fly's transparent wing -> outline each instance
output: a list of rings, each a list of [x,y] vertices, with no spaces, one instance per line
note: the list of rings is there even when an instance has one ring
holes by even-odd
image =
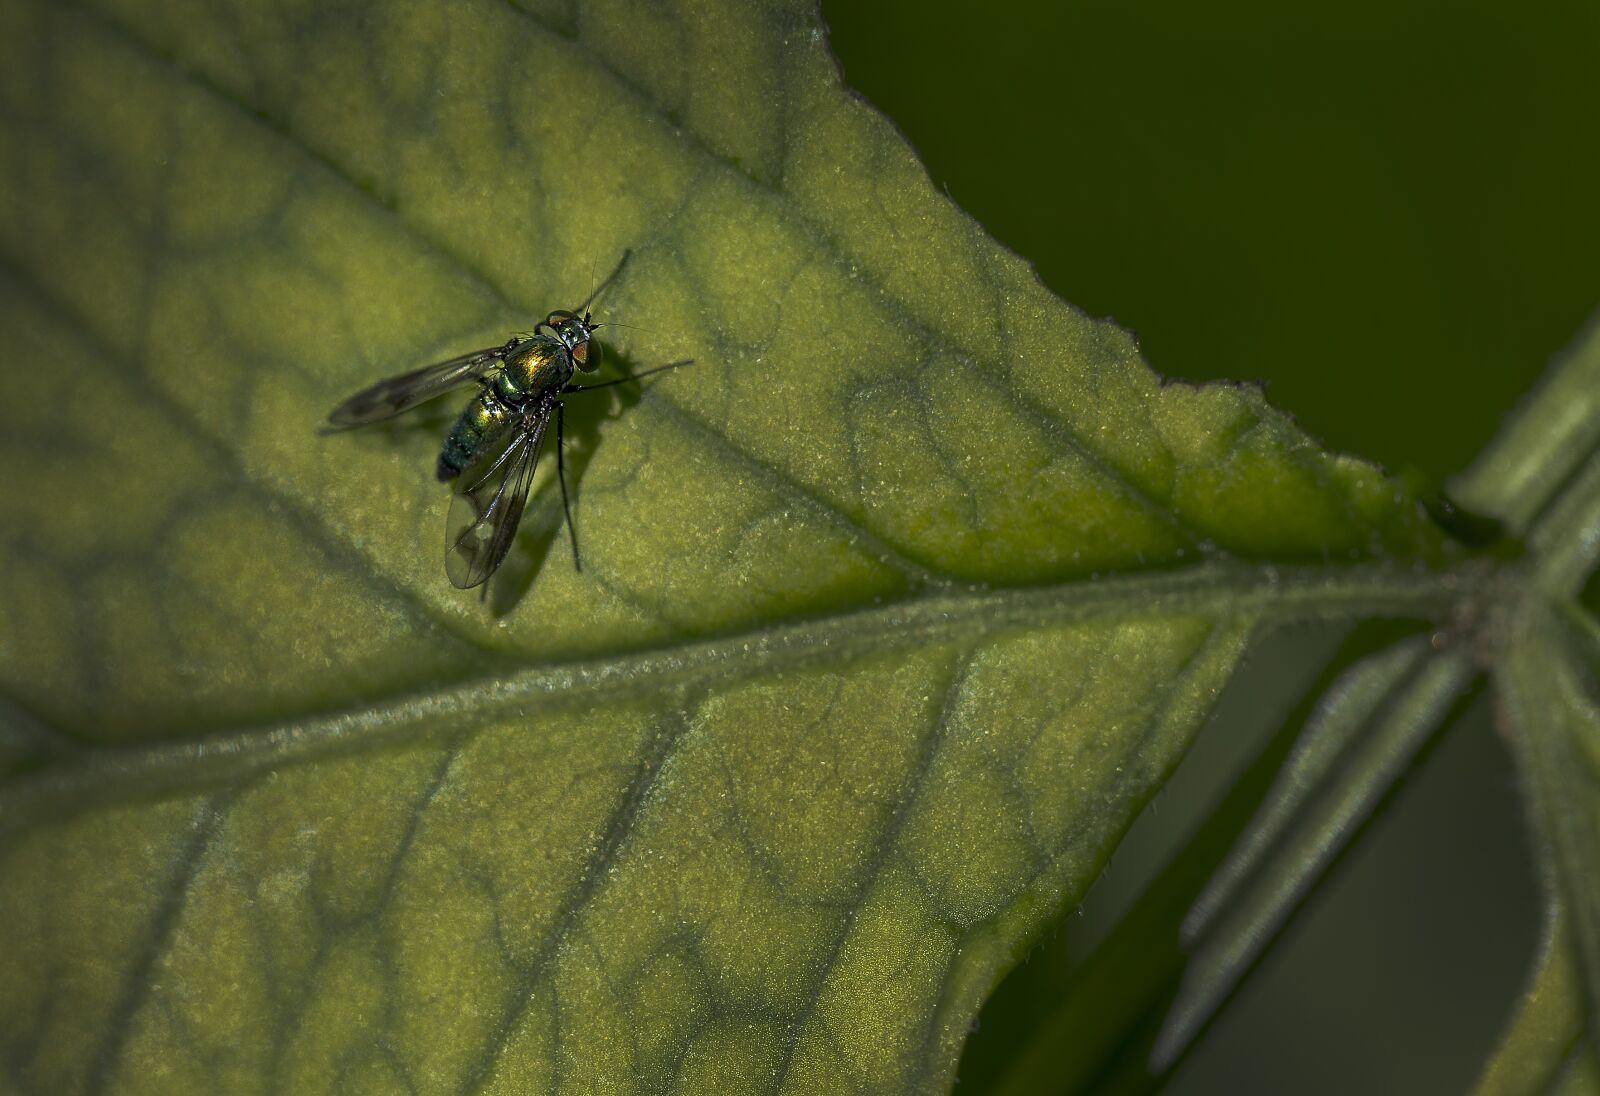
[[[502,563],[513,541],[532,482],[546,428],[554,403],[549,401],[529,409],[523,422],[511,432],[505,447],[497,447],[468,467],[459,478],[447,518],[446,547],[446,571],[456,588],[467,589],[483,584]]]
[[[334,408],[328,417],[328,426],[335,429],[355,427],[383,420],[402,413],[449,390],[478,380],[502,362],[508,346],[480,350],[381,381],[356,393]]]

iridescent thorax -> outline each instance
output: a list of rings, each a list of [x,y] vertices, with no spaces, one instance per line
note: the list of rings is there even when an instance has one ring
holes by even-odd
[[[496,387],[509,402],[517,403],[550,390],[557,389],[569,382],[574,372],[569,356],[562,344],[550,336],[539,335],[528,338],[518,345],[506,356],[504,366],[497,378]]]

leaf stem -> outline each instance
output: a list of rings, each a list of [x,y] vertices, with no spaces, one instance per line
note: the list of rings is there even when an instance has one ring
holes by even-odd
[[[1319,717],[1324,727],[1308,726],[1299,749],[1327,755],[1289,766],[1256,825],[1266,828],[1260,851],[1241,843],[1237,866],[1226,864],[1217,884],[1226,890],[1209,905],[1200,904],[1185,925],[1185,936],[1196,942],[1176,998],[1152,1052],[1152,1070],[1167,1071],[1264,953],[1358,829],[1370,819],[1379,801],[1436,730],[1473,680],[1473,665],[1465,651],[1453,650],[1424,660],[1412,675],[1413,662],[1406,657],[1413,644],[1403,644],[1354,668],[1345,682],[1362,693],[1359,703],[1340,705],[1338,692],[1327,697]],[[1299,768],[1309,769],[1310,787],[1302,783]]]
[[[1468,507],[1501,518],[1518,536],[1525,533],[1571,475],[1600,448],[1600,316],[1598,312],[1554,363],[1546,378],[1469,468],[1450,487],[1456,498]]]
[[[1570,597],[1577,594],[1600,561],[1600,448],[1596,448],[1570,482],[1540,516],[1529,533],[1529,543],[1534,552],[1534,565],[1538,583],[1546,592],[1557,597]]]
[[[1536,846],[1545,870],[1550,903],[1564,906],[1574,943],[1573,955],[1590,1004],[1588,1024],[1595,1046],[1600,1047],[1600,1018],[1593,1004],[1600,999],[1600,881],[1595,880],[1594,865],[1600,862],[1600,823],[1593,808],[1600,788],[1600,710],[1594,683],[1600,663],[1600,630],[1591,618],[1561,605],[1538,602],[1527,605],[1513,626],[1516,634],[1495,670],[1500,720],[1517,754],[1526,782]]]

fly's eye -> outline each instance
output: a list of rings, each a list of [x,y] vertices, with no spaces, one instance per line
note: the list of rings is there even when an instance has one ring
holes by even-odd
[[[603,360],[603,350],[601,344],[596,340],[585,339],[573,348],[572,356],[577,367],[587,372],[593,372],[599,368]]]

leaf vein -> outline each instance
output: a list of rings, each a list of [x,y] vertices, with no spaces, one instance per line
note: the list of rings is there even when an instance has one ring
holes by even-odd
[[[950,668],[940,709],[924,735],[919,754],[910,772],[906,787],[889,819],[874,842],[875,853],[867,859],[864,874],[855,888],[855,900],[847,907],[834,940],[822,956],[813,982],[801,1007],[789,1024],[789,1035],[781,1061],[775,1073],[774,1092],[781,1092],[794,1064],[794,1056],[805,1026],[816,1017],[830,976],[839,964],[859,913],[892,857],[899,855],[898,842],[933,768],[952,716],[973,666],[975,652],[969,649],[956,655]],[[832,1038],[830,1024],[822,1024]]]
[[[238,791],[232,790],[207,798],[198,806],[190,838],[173,864],[158,909],[124,976],[122,988],[94,1056],[95,1066],[85,1088],[91,1094],[105,1091],[112,1081],[126,1043],[132,1035],[135,1018],[157,986],[152,974],[177,934],[187,902],[211,844],[232,807]]]
[[[669,728],[659,729],[640,757],[625,792],[604,825],[601,836],[573,886],[560,903],[550,931],[512,989],[513,1006],[493,1031],[476,1065],[459,1091],[464,1095],[482,1090],[490,1081],[495,1068],[532,1001],[533,995],[557,958],[584,911],[602,887],[607,874],[633,830],[634,822],[649,799],[665,766],[691,724],[681,717]],[[559,1060],[553,1088],[560,1089]]]
[[[482,653],[482,645],[430,608],[414,591],[389,579],[371,560],[354,549],[344,538],[338,537],[323,515],[273,485],[267,477],[247,467],[210,423],[154,385],[146,384],[138,388],[139,394],[160,412],[179,420],[187,427],[186,436],[204,449],[214,465],[220,465],[240,483],[254,488],[295,530],[349,568],[382,595],[398,603],[417,620],[450,639]],[[145,376],[142,363],[135,362],[94,335],[82,316],[43,285],[33,272],[12,255],[0,251],[0,278],[13,283],[19,292],[31,298],[72,334],[63,336],[84,341],[89,357],[115,362],[123,372]]]

